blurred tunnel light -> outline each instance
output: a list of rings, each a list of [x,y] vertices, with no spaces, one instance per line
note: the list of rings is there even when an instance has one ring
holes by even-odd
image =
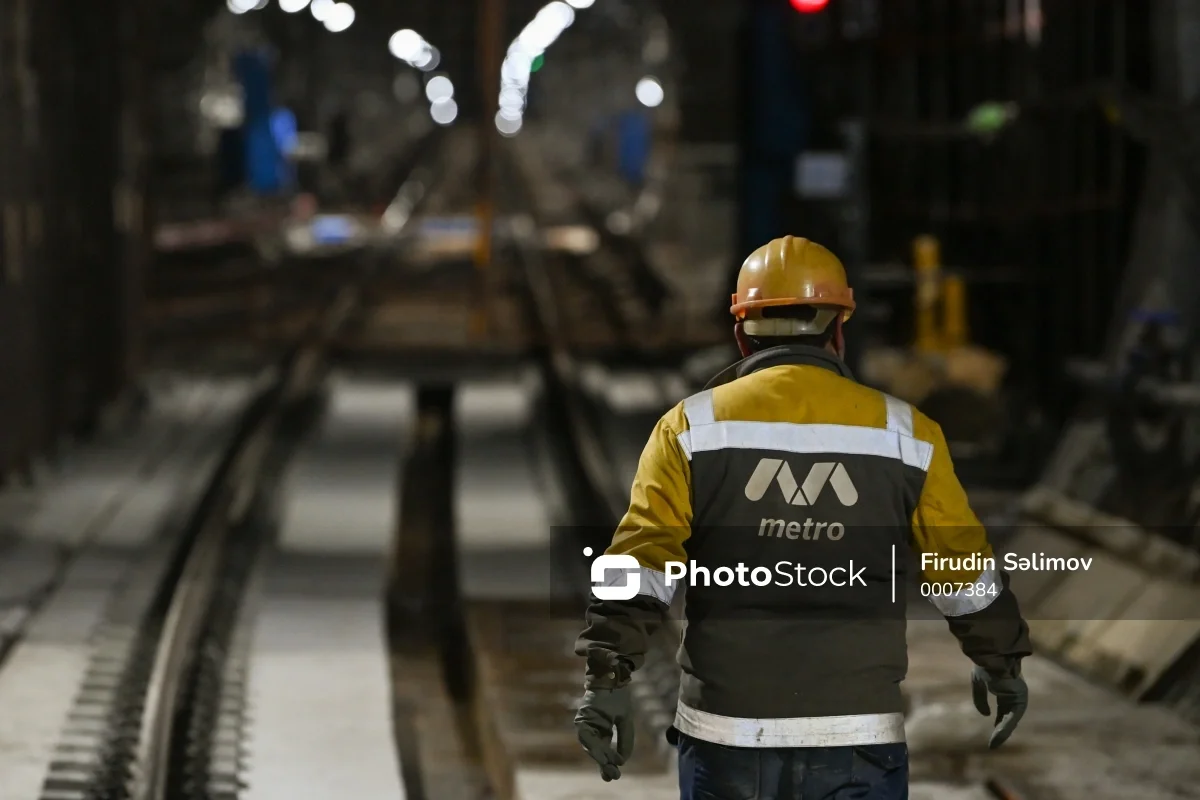
[[[520,109],[524,107],[524,98],[521,92],[514,88],[506,88],[499,94],[499,107],[502,109]]]
[[[258,0],[227,0],[227,9],[234,14],[243,14],[254,9]]]
[[[316,21],[324,22],[329,16],[336,4],[335,0],[312,0],[310,7],[310,12]]]
[[[434,122],[440,125],[449,125],[455,120],[458,114],[458,108],[456,102],[452,99],[448,99],[435,102],[431,105],[430,113]]]
[[[543,53],[569,26],[573,20],[574,10],[563,2],[555,2],[544,7],[522,32],[515,43],[515,48],[527,54],[531,59]],[[565,14],[560,9],[565,10]]]
[[[645,106],[653,108],[659,106],[663,101],[665,97],[665,93],[662,86],[658,80],[652,77],[648,76],[641,79],[636,85],[635,92],[637,100]]]
[[[328,31],[336,33],[347,30],[354,22],[356,15],[354,8],[346,2],[338,2],[333,7],[323,21],[324,25]]]
[[[529,26],[521,33],[515,46],[519,52],[526,54],[530,59],[540,54],[557,39],[557,33],[548,36],[546,29]]]
[[[560,0],[555,0],[543,8],[538,15],[539,17],[545,15],[548,26],[552,22],[558,28],[560,32],[572,25],[575,19],[575,10],[567,3]]]
[[[279,5],[282,10],[287,13],[296,13],[302,10],[309,5],[309,0],[279,0]]]
[[[523,74],[527,75],[531,68],[534,56],[519,47],[519,42],[515,42],[505,60],[511,67],[515,71],[515,75],[519,76]]]
[[[426,44],[420,55],[416,60],[409,62],[412,66],[423,71],[430,71],[436,68],[440,64],[441,58],[440,51],[436,48]]]
[[[253,10],[261,10],[266,8],[269,4],[269,0],[258,0],[253,6]]]
[[[518,115],[515,119],[503,115],[502,113],[498,113],[495,119],[495,124],[498,131],[505,136],[512,136],[519,132],[522,126],[522,119]]]
[[[500,111],[497,116],[496,124],[503,134],[516,123],[519,130],[520,114],[524,107],[526,91],[533,71],[540,67],[544,53],[576,19],[576,9],[590,8],[595,0],[554,0],[543,7],[512,42],[501,66],[501,88],[499,100]]]
[[[502,65],[501,71],[502,79],[507,83],[515,85],[523,85],[527,83],[531,73],[532,59],[522,51],[517,51],[509,55]]]
[[[436,75],[429,80],[425,88],[427,97],[431,103],[437,104],[437,103],[451,100],[454,95],[454,88],[450,79],[444,75]]]
[[[409,29],[396,31],[390,38],[388,44],[389,50],[394,57],[405,61],[412,62],[419,59],[427,45],[423,38],[416,31]]]
[[[210,91],[204,94],[200,102],[200,109],[203,116],[210,122],[219,127],[226,128],[238,127],[242,122],[244,114],[244,104],[242,98],[235,92]]]

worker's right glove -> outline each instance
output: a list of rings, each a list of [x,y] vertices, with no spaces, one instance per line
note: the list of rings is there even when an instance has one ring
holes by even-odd
[[[998,675],[990,673],[982,667],[976,666],[971,675],[974,704],[979,713],[985,716],[990,715],[988,696],[989,692],[996,697],[996,723],[989,742],[989,747],[994,750],[1004,743],[1012,734],[1026,711],[1028,703],[1028,687],[1017,671],[1016,675]]]
[[[596,688],[587,690],[575,718],[575,724],[579,740],[588,754],[599,765],[603,781],[611,781],[620,778],[620,767],[632,756],[634,739],[634,724],[632,694],[629,685],[619,688]],[[615,750],[612,741],[614,730],[618,736]]]

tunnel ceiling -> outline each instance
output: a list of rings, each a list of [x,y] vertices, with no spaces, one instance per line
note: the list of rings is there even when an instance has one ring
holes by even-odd
[[[737,34],[742,4],[741,0],[706,0],[702,4],[691,0],[596,0],[595,4],[579,15],[607,19],[604,25],[582,24],[581,36],[570,30],[546,57],[556,60],[582,60],[583,54],[600,59],[617,54],[626,59],[636,58],[636,48],[631,43],[644,41],[647,21],[659,14],[668,27],[670,36],[670,72],[675,81],[681,120],[681,138],[700,142],[730,142],[736,138]],[[506,46],[545,4],[546,0],[506,0]]]
[[[452,76],[462,110],[469,115],[483,108],[479,84],[479,0],[443,0],[439,2],[352,0],[357,19],[347,32],[330,34],[306,12],[285,15],[273,0],[267,9],[235,17],[227,11],[224,0],[185,0],[158,6],[152,50],[156,79],[159,151],[181,155],[206,150],[198,106],[208,86],[221,82],[221,60],[242,43],[270,43],[279,55],[279,91],[282,101],[302,111],[301,117],[315,124],[328,115],[331,104],[349,102],[364,90],[379,102],[394,102],[393,85],[397,75],[413,71],[389,55],[386,41],[396,29],[413,28],[442,52],[440,70]],[[547,57],[581,73],[585,83],[603,83],[603,73],[620,68],[625,59],[633,59],[648,16],[658,7],[671,30],[671,69],[677,85],[670,102],[679,104],[682,138],[703,142],[732,141],[734,137],[736,70],[734,38],[739,6],[736,0],[634,2],[630,0],[600,0],[580,15],[592,18],[553,46]],[[506,0],[502,50],[545,4],[545,0]],[[620,74],[621,82],[636,81],[636,76]],[[488,95],[499,89],[486,86]]]

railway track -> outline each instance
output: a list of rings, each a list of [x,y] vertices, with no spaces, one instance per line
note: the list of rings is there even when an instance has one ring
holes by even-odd
[[[583,548],[604,549],[627,500],[599,423],[599,410],[584,390],[581,356],[602,344],[634,348],[648,315],[640,305],[620,298],[635,281],[626,262],[607,249],[584,259],[547,251],[543,246],[544,205],[524,165],[509,160],[504,182],[513,223],[498,265],[508,286],[525,286],[524,316],[533,325],[532,373],[491,384],[428,387],[419,392],[415,444],[406,467],[401,503],[405,510],[398,545],[392,609],[399,740],[413,749],[404,757],[408,797],[475,798],[573,797],[595,789],[594,770],[579,746],[570,720],[581,688],[581,665],[572,652],[590,583]],[[674,653],[667,645],[639,677],[642,745],[621,786],[622,796],[637,796],[639,777],[673,787],[664,732],[673,715]],[[520,498],[532,506],[545,496],[559,496],[559,508],[537,515],[527,508],[512,513],[473,511]],[[509,543],[511,554],[492,551]],[[525,410],[505,412],[514,402]]]
[[[328,336],[345,322],[356,302],[354,290],[345,290],[314,325],[307,340],[259,380],[260,386],[239,422],[232,441],[180,535],[156,543],[109,606],[92,647],[92,658],[58,751],[42,789],[42,798],[77,796],[150,800],[228,795],[238,785],[240,764],[236,738],[231,749],[220,733],[241,714],[232,648],[242,598],[259,553],[270,542],[270,527],[263,518],[264,504],[311,412],[311,397],[322,380],[321,349]]]
[[[556,262],[542,254],[534,228],[549,210],[536,191],[541,181],[534,164],[514,150],[512,165],[518,196],[533,212],[534,223],[514,232],[515,255],[529,286],[528,305],[546,345],[539,355],[544,391],[543,455],[558,475],[567,513],[551,538],[553,580],[560,596],[533,603],[476,604],[470,618],[471,644],[480,665],[480,688],[496,715],[494,747],[508,757],[509,770],[497,777],[502,797],[539,796],[541,781],[580,782],[560,796],[589,787],[595,792],[594,767],[580,749],[570,722],[581,687],[581,662],[572,652],[590,590],[589,553],[603,552],[628,504],[628,492],[616,454],[601,419],[608,411],[589,394],[584,379],[586,359],[593,345],[588,336],[578,334],[581,310],[564,304],[563,297],[581,296],[580,305],[604,308],[626,355],[636,358],[638,349],[652,344],[656,308],[664,299],[655,292],[644,292],[646,286],[662,287],[643,258],[629,257],[630,242],[602,236],[600,250],[584,264]],[[663,631],[635,680],[639,750],[626,768],[622,796],[673,791],[672,758],[664,733],[673,720],[677,685],[672,628]],[[587,218],[590,212],[577,197],[578,212]],[[581,265],[587,277],[579,280]]]
[[[322,415],[320,390],[327,384],[329,355],[339,336],[362,314],[376,262],[362,258],[362,264],[312,321],[248,409],[230,451],[217,470],[177,550],[171,556],[123,670],[108,672],[118,702],[109,710],[111,738],[105,743],[96,782],[106,797],[142,800],[241,798],[247,781],[245,749],[251,737],[246,718],[255,612],[244,608],[252,581],[263,581],[270,573],[261,558],[274,550],[279,529],[280,486],[291,456]],[[429,179],[415,159],[405,167],[412,174],[398,194],[408,198],[410,186]],[[336,583],[337,563],[329,562],[329,572],[310,574],[317,584]],[[362,565],[350,565],[347,572],[361,573]],[[369,584],[369,565],[362,579]]]
[[[79,533],[66,535],[43,584],[30,581],[16,626],[0,637],[0,697],[6,709],[0,724],[0,796],[14,800],[248,798],[246,746],[255,731],[245,712],[253,694],[251,661],[268,673],[272,648],[254,645],[259,602],[273,599],[262,587],[284,536],[281,506],[294,501],[296,492],[280,488],[297,447],[323,416],[322,400],[334,343],[362,316],[380,265],[377,258],[357,258],[331,276],[303,270],[287,346],[281,356],[214,411],[219,438],[204,439],[204,429],[189,431],[186,424],[197,414],[161,386],[153,392],[158,410],[189,448],[146,445],[139,435],[112,456],[143,461],[105,504],[93,502],[97,477],[78,475],[83,497],[62,496],[63,513],[40,500],[24,524],[30,528],[24,550],[34,550],[85,523]],[[228,285],[229,274],[215,274],[200,282],[214,290],[243,291],[247,286]],[[401,194],[416,180],[430,179],[413,161]],[[119,463],[85,464],[101,479]],[[385,707],[387,684],[383,681],[375,706]],[[0,563],[0,577],[21,565]],[[386,650],[381,638],[377,658],[382,666]],[[388,486],[383,499],[394,499],[394,486]],[[267,711],[290,704],[272,700]],[[13,598],[0,599],[6,615]],[[358,643],[370,649],[370,632]],[[365,562],[384,564],[381,554]],[[395,752],[388,741],[384,760]],[[398,464],[399,451],[386,459]],[[336,562],[321,565],[336,572]]]

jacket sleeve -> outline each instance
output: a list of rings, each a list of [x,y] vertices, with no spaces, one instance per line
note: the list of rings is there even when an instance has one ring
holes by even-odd
[[[917,438],[930,442],[933,448],[925,481],[912,520],[913,543],[920,557],[924,581],[954,590],[950,593],[930,594],[930,599],[947,620],[952,633],[960,642],[963,652],[976,664],[996,674],[1019,675],[1020,659],[1031,654],[1028,627],[1021,614],[1016,597],[1009,588],[1009,576],[999,568],[984,528],[970,507],[966,494],[957,477],[940,427],[926,417],[917,424]]]
[[[643,662],[652,635],[658,630],[669,608],[676,587],[666,576],[666,562],[686,560],[684,543],[690,535],[692,512],[690,464],[677,438],[688,426],[680,404],[658,421],[642,453],[631,490],[630,504],[605,555],[629,556],[636,560],[637,595],[628,600],[600,600],[593,595],[586,614],[586,627],[576,643],[576,653],[587,659],[587,683],[589,687],[622,685]],[[605,574],[606,585],[628,585],[625,573],[614,569]]]

